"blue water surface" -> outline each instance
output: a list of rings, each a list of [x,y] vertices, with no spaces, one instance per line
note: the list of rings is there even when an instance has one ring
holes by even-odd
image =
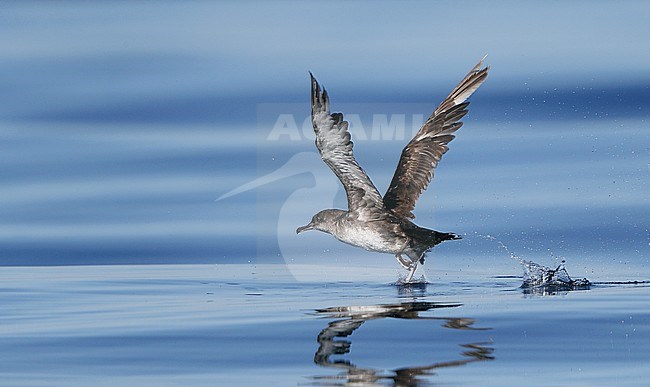
[[[139,265],[6,268],[0,291],[2,333],[0,374],[5,385],[402,385],[454,384],[547,385],[588,384],[592,385],[643,384],[648,379],[647,350],[650,325],[648,284],[595,284],[587,291],[527,294],[520,289],[521,278],[484,278],[463,274],[432,285],[401,287],[388,283],[394,270],[369,270],[353,282],[322,280],[319,265],[304,266],[308,280],[297,282],[281,273],[277,265]]]

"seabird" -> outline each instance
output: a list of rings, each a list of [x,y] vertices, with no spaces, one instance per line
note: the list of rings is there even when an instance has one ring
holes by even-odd
[[[344,243],[363,248],[369,251],[394,254],[400,265],[409,271],[405,282],[411,281],[419,263],[424,263],[425,254],[442,241],[461,239],[457,234],[440,232],[417,226],[410,220],[415,218],[412,212],[420,195],[427,187],[442,156],[448,149],[448,143],[455,138],[454,134],[463,124],[460,120],[468,113],[466,100],[474,93],[487,78],[489,67],[482,68],[484,57],[462,80],[435,110],[404,149],[387,192],[382,196],[367,175],[354,158],[353,147],[347,121],[343,119],[342,113],[331,113],[328,92],[322,88],[311,73],[311,118],[316,137],[315,143],[323,160],[340,180],[346,192],[349,210],[325,209],[314,215],[309,224],[296,229],[297,234],[309,230],[317,230],[328,233]]]

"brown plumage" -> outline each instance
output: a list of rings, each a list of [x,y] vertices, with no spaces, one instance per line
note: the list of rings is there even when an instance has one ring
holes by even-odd
[[[406,282],[411,280],[419,262],[423,263],[425,253],[437,244],[445,240],[461,238],[452,233],[444,233],[420,227],[409,221],[415,217],[412,212],[421,193],[426,189],[441,158],[448,149],[448,143],[455,138],[455,133],[462,125],[461,119],[467,114],[469,102],[464,102],[486,79],[489,67],[482,68],[482,59],[435,110],[414,137],[404,149],[389,188],[383,198],[368,176],[355,160],[348,125],[341,113],[330,113],[328,94],[310,73],[311,79],[312,124],[316,135],[316,145],[323,160],[337,176],[345,188],[348,202],[348,211],[331,209],[324,210],[315,215],[308,225],[298,228],[297,232],[315,229],[329,233],[344,242],[367,250],[394,254],[401,265],[410,271]],[[402,258],[403,253],[408,259]]]
[[[403,216],[411,219],[415,218],[412,212],[421,193],[426,189],[443,154],[447,152],[448,148],[447,144],[455,138],[454,133],[464,124],[460,121],[468,112],[467,108],[470,102],[464,102],[487,78],[489,67],[480,70],[482,59],[466,76],[441,104],[437,107],[415,136],[403,150],[395,173],[383,200],[386,209],[391,210],[399,216]]]

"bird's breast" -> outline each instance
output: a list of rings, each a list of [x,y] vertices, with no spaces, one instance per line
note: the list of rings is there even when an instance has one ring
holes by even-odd
[[[407,242],[407,240],[401,232],[397,225],[387,222],[373,222],[343,221],[336,226],[338,226],[334,236],[341,241],[371,251],[396,254],[403,250]]]

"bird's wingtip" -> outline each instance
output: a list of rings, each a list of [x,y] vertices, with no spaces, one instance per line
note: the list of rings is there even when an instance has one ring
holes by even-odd
[[[484,70],[480,68],[482,67],[485,60],[488,56],[487,52],[477,64],[474,68],[473,71],[477,71]],[[489,70],[489,66],[486,66],[484,69]]]

